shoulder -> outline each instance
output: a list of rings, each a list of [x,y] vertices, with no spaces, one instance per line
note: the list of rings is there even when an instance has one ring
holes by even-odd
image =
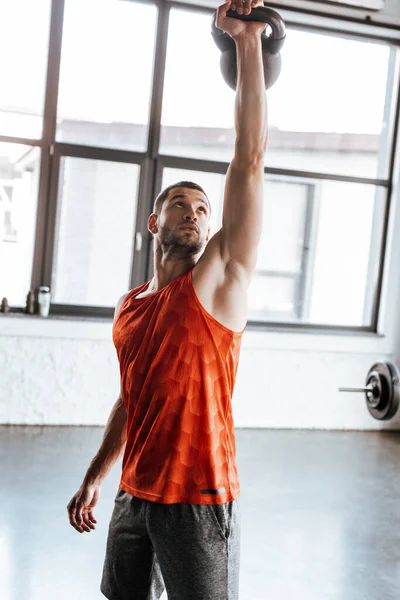
[[[115,322],[121,309],[125,301],[128,297],[131,294],[132,290],[131,291],[126,293],[120,297],[116,305],[114,313],[114,320]]]

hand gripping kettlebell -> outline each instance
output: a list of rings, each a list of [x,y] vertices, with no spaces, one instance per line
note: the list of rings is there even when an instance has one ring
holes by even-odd
[[[270,26],[272,31],[270,36],[263,33],[261,37],[263,57],[265,88],[268,89],[277,81],[281,70],[281,60],[280,51],[285,41],[286,33],[285,23],[279,14],[275,10],[265,7],[255,7],[249,15],[240,15],[234,11],[228,11],[226,16],[246,21],[258,21],[263,22]],[[220,29],[216,25],[217,12],[215,13],[212,22],[212,35],[215,42],[218,47],[222,52],[220,64],[222,75],[227,84],[234,90],[236,90],[237,84],[237,65],[236,46],[235,42],[231,36]]]

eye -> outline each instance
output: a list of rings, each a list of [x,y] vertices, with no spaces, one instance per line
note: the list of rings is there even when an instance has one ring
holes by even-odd
[[[178,201],[179,202],[175,202],[174,205],[174,206],[179,205],[183,205],[182,202]]]

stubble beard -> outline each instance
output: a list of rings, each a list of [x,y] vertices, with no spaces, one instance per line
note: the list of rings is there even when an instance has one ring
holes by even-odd
[[[205,241],[198,236],[194,237],[184,236],[179,236],[169,229],[165,228],[161,228],[159,232],[160,236],[161,246],[164,254],[170,258],[182,259],[199,254],[203,249],[205,245]]]

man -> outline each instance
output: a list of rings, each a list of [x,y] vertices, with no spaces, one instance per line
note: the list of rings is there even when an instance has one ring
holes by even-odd
[[[234,157],[227,172],[222,228],[210,239],[210,204],[203,189],[190,182],[181,182],[164,190],[157,199],[147,225],[154,238],[154,276],[151,281],[131,291],[120,300],[116,308],[113,335],[121,370],[121,393],[111,413],[99,451],[91,463],[81,486],[68,505],[70,523],[79,533],[95,529],[94,507],[98,500],[102,480],[124,450],[121,480],[110,525],[101,591],[110,600],[144,600],[160,598],[165,586],[170,600],[234,600],[238,599],[240,540],[239,478],[235,461],[236,449],[231,403],[240,350],[240,344],[247,317],[247,291],[256,263],[257,249],[261,235],[263,192],[263,164],[267,141],[267,111],[263,72],[261,38],[264,25],[225,17],[228,9],[248,14],[263,1],[230,0],[218,8],[217,26],[232,36],[237,45],[238,79],[235,113],[236,139]]]

